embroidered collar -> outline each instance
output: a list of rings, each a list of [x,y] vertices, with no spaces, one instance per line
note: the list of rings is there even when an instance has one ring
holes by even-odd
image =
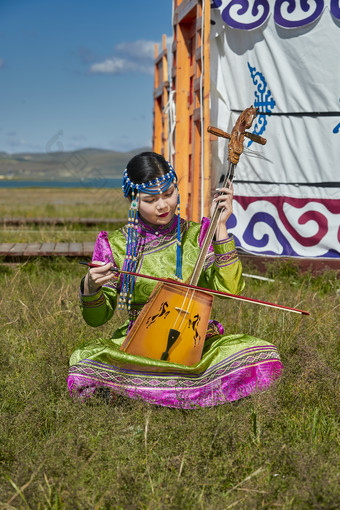
[[[174,216],[170,221],[169,223],[165,225],[161,225],[154,227],[152,227],[143,222],[143,221],[139,215],[138,219],[138,233],[142,235],[150,234],[158,236],[159,235],[165,235],[172,234],[175,230],[177,226],[178,219],[178,215],[174,215]]]

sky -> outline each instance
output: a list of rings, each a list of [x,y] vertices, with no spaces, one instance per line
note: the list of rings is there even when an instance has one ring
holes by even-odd
[[[0,0],[0,152],[14,153],[27,152],[46,152],[62,150],[77,150],[88,147],[121,151],[127,151],[147,146],[151,147],[152,132],[154,48],[156,42],[161,47],[162,33],[170,39],[172,35],[172,0]]]

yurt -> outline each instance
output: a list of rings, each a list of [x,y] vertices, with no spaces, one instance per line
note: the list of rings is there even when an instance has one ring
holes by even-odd
[[[162,48],[156,48],[155,65],[153,147],[171,161],[180,177],[182,216],[197,221],[208,215],[211,195],[226,173],[228,154],[228,140],[208,133],[208,126],[214,126],[229,134],[241,112],[251,105],[257,107],[257,116],[249,131],[266,139],[265,146],[245,137],[244,149],[235,172],[234,183],[235,193],[234,212],[227,225],[241,253],[256,259],[280,257],[300,262],[312,261],[314,265],[339,269],[340,265],[340,5],[337,0],[294,1],[282,0],[173,0],[173,40],[169,49],[164,35]]]

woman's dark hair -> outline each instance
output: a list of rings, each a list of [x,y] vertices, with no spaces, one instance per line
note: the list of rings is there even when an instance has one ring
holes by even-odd
[[[133,182],[137,184],[142,183],[153,180],[158,177],[162,176],[169,172],[170,168],[168,163],[162,155],[152,152],[143,152],[133,157],[128,163],[126,168],[128,176],[131,180]]]

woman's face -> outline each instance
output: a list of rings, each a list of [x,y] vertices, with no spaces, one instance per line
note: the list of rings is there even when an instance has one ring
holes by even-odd
[[[161,225],[166,225],[171,221],[175,213],[176,213],[178,192],[174,184],[172,183],[167,190],[162,193],[154,194],[156,195],[141,192],[139,199],[139,215],[145,223],[156,228]]]

